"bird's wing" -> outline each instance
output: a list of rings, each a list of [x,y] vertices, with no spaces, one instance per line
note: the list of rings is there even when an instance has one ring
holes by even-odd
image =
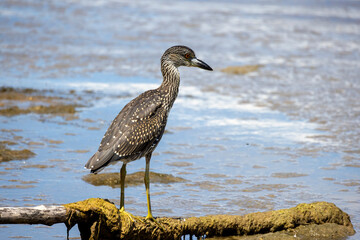
[[[161,106],[160,95],[153,89],[142,94],[130,102],[125,106],[114,120],[106,132],[102,140],[98,150],[89,160],[85,166],[95,172],[100,170],[112,161],[127,157],[134,156],[135,159],[141,157],[141,155],[157,138],[161,134],[166,123],[167,114]]]

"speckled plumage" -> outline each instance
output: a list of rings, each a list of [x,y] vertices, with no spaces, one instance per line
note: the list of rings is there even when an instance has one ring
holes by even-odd
[[[164,132],[169,112],[178,94],[180,79],[180,75],[178,69],[179,66],[191,66],[191,59],[195,59],[195,54],[190,48],[183,46],[174,46],[165,51],[161,59],[161,69],[163,76],[163,82],[157,89],[149,90],[143,93],[131,101],[125,106],[114,120],[106,132],[102,140],[98,150],[89,160],[85,166],[94,173],[98,172],[109,164],[117,161],[128,162],[133,161],[153,152],[160,140]],[[210,71],[211,68],[205,64],[206,65],[200,66]],[[184,55],[189,56],[187,59]]]
[[[195,53],[190,48],[183,46],[175,46],[166,50],[161,59],[161,69],[163,77],[163,82],[157,89],[149,90],[141,94],[126,105],[120,112],[109,127],[102,140],[98,150],[88,161],[85,166],[93,173],[97,173],[109,164],[119,161],[123,162],[120,173],[121,185],[120,212],[125,213],[132,219],[131,214],[124,211],[124,194],[126,170],[127,163],[138,159],[144,156],[146,161],[145,176],[144,180],[146,189],[148,212],[146,219],[156,221],[153,217],[151,211],[149,183],[150,185],[149,173],[151,156],[161,139],[165,129],[169,113],[178,94],[180,81],[180,75],[178,69],[179,66],[197,67],[209,70],[213,70],[207,64],[195,57]]]
[[[114,120],[102,139],[101,144],[98,150],[88,162],[86,166],[88,168],[93,172],[97,172],[112,162],[120,160],[124,162],[129,162],[140,158],[153,151],[160,140],[165,128],[167,119],[168,111],[162,107],[164,104],[166,95],[160,89],[154,89],[143,93],[126,105]]]

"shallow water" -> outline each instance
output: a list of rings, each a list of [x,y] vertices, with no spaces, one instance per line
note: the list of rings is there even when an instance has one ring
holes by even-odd
[[[102,136],[115,116],[128,101],[142,92],[160,85],[159,59],[165,49],[176,44],[184,44],[194,49],[198,57],[214,68],[214,72],[182,68],[180,93],[170,115],[166,132],[152,159],[151,170],[185,178],[187,183],[151,184],[153,212],[155,216],[200,216],[210,214],[239,214],[292,207],[301,202],[326,201],[333,202],[350,215],[356,230],[360,231],[360,104],[358,100],[360,96],[360,5],[357,1],[298,2],[226,1],[182,1],[170,3],[159,1],[49,1],[45,3],[18,0],[0,2],[1,86],[54,90],[46,94],[69,98],[82,105],[73,118],[34,114],[21,115],[10,117],[0,116],[0,128],[12,131],[2,131],[1,140],[16,140],[19,144],[11,147],[15,149],[29,148],[37,155],[29,160],[0,163],[1,206],[14,206],[68,203],[92,197],[108,198],[118,203],[119,188],[93,186],[83,181],[82,177],[89,173],[82,167],[97,148]],[[57,239],[66,237],[65,226],[57,224],[51,227],[17,225],[0,226],[1,239],[16,237],[39,239]],[[144,186],[126,188],[126,206],[129,212],[140,215],[146,215],[146,200]],[[232,75],[219,71],[226,66],[261,65],[259,69],[244,75]],[[145,169],[144,159],[128,164],[128,173]],[[121,168],[119,164],[106,168],[105,172],[117,172]],[[70,233],[70,237],[79,237],[75,227]],[[349,239],[359,238],[357,234]]]

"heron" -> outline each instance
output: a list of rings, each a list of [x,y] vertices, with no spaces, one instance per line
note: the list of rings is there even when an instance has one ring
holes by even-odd
[[[147,202],[147,212],[146,220],[156,221],[152,215],[150,197],[150,180],[149,175],[150,161],[153,153],[160,141],[164,133],[170,111],[178,95],[180,80],[180,74],[178,68],[181,66],[192,67],[196,67],[207,70],[212,71],[211,67],[203,61],[197,58],[193,50],[185,46],[173,46],[166,50],[161,58],[161,69],[163,80],[161,84],[158,88],[146,91],[129,102],[120,112],[113,121],[103,137],[97,151],[88,161],[85,166],[92,173],[97,173],[110,164],[122,161],[122,166],[120,172],[121,185],[120,204],[120,212],[130,214],[125,212],[124,203],[124,194],[126,171],[126,167],[128,163],[139,159],[145,157],[146,164],[144,181],[146,190]]]

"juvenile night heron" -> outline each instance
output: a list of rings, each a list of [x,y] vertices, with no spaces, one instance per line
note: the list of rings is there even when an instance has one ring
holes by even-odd
[[[212,68],[202,61],[196,58],[194,51],[185,46],[173,46],[165,51],[161,59],[161,70],[163,77],[163,82],[157,89],[149,90],[141,94],[126,105],[115,118],[103,137],[98,150],[86,163],[85,167],[91,170],[91,173],[96,173],[100,171],[109,164],[119,161],[123,162],[120,172],[121,184],[120,212],[126,213],[124,209],[124,185],[126,173],[126,165],[130,162],[145,156],[146,164],[144,181],[146,189],[148,214],[145,218],[154,221],[151,209],[149,187],[149,166],[152,153],[160,141],[164,132],[170,110],[178,94],[180,79],[178,67],[182,66],[193,67],[198,67],[203,69],[212,71]]]

